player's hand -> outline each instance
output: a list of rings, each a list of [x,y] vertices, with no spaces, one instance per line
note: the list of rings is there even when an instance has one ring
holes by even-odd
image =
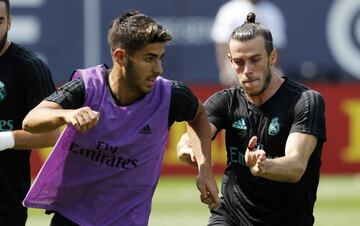
[[[200,196],[201,202],[208,205],[209,209],[212,209],[220,206],[220,200],[218,195],[219,193],[218,186],[217,186],[215,178],[212,172],[212,167],[208,165],[201,165],[203,166],[199,166],[199,173],[196,179],[196,181],[197,187],[200,192]]]
[[[250,168],[251,172],[254,176],[260,176],[264,168],[264,162],[266,159],[266,155],[265,151],[260,149],[258,150],[255,149],[257,142],[257,137],[255,136],[253,136],[250,140],[248,144],[247,149],[245,153],[245,161],[246,165]]]
[[[197,167],[197,164],[194,152],[192,146],[191,148],[189,137],[187,133],[184,133],[181,137],[177,145],[177,156],[179,160],[188,164],[192,166]]]
[[[75,129],[81,132],[83,132],[92,128],[96,125],[98,121],[100,116],[100,112],[95,111],[88,107],[83,107],[78,109],[70,111],[64,116],[64,119],[67,124],[74,126]]]

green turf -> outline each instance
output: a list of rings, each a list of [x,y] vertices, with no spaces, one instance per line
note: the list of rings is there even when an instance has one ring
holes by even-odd
[[[182,226],[186,225],[193,226],[201,226],[206,225],[207,219],[209,214],[206,206],[200,203],[199,194],[195,185],[195,179],[191,177],[180,178],[168,177],[162,177],[153,200],[153,207],[151,216],[149,226]],[[339,177],[329,176],[322,176],[321,179],[318,192],[318,199],[316,203],[314,214],[316,219],[315,226],[358,226],[360,218],[360,177],[352,176],[343,176]],[[31,209],[29,215],[27,226],[41,226],[49,225],[50,217],[43,214],[43,211]]]

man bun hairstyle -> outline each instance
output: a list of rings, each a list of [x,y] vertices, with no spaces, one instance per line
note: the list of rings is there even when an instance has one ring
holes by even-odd
[[[249,12],[246,17],[246,21],[240,26],[238,27],[232,32],[230,36],[230,40],[247,41],[252,39],[258,36],[262,36],[264,38],[265,42],[265,46],[268,56],[272,52],[273,48],[273,40],[271,32],[268,28],[261,24],[262,23],[255,22],[256,17],[255,13],[251,12]]]
[[[108,33],[108,41],[111,51],[113,51],[117,48],[121,48],[126,50],[130,55],[136,51],[143,48],[145,45],[158,42],[169,42],[172,38],[171,34],[161,25],[156,22],[151,18],[143,14],[138,11],[130,11],[117,18],[116,18],[111,22]]]
[[[249,23],[255,23],[255,19],[256,17],[255,13],[251,12],[249,13],[248,14],[246,18],[246,22]]]

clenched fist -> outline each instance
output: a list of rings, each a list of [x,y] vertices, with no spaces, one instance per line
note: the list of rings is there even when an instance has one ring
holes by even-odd
[[[83,132],[92,128],[96,125],[99,119],[100,115],[100,113],[91,109],[90,107],[83,107],[78,109],[70,111],[65,115],[64,120],[65,120],[67,124],[74,126],[77,131]]]

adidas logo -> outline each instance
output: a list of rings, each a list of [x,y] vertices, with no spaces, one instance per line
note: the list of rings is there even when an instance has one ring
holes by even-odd
[[[149,125],[147,123],[146,126],[142,128],[139,132],[139,134],[152,134],[152,132]]]
[[[247,130],[247,126],[244,119],[242,117],[241,119],[237,121],[232,124],[232,127],[240,130]]]

